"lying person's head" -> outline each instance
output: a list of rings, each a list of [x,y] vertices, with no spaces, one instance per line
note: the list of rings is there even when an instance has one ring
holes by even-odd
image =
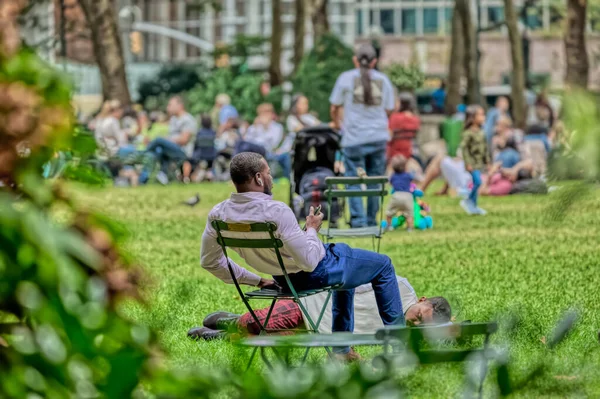
[[[417,326],[427,324],[441,324],[449,322],[451,319],[451,308],[449,302],[443,297],[435,297],[429,298],[425,297],[421,297],[417,303],[409,308],[405,314],[406,322],[408,326]]]
[[[273,180],[271,174],[270,168],[267,162],[260,154],[249,152],[243,152],[234,156],[230,164],[230,172],[231,178],[236,188],[238,193],[253,192],[261,192],[268,195],[272,195]]]

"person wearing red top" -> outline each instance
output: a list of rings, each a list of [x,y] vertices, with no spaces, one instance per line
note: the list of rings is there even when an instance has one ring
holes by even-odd
[[[421,125],[420,119],[413,111],[412,95],[408,94],[401,94],[399,100],[400,104],[399,111],[392,114],[389,119],[389,128],[391,136],[391,140],[388,144],[387,153],[387,157],[388,163],[395,155],[402,155],[408,159],[412,158],[414,141]]]

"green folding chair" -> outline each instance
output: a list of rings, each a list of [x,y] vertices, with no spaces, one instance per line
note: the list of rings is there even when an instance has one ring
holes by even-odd
[[[330,177],[325,180],[327,188],[324,194],[327,198],[328,202],[328,220],[331,220],[332,203],[334,199],[349,198],[362,198],[379,197],[380,213],[380,219],[383,220],[384,210],[384,199],[387,194],[386,184],[389,179],[383,175],[378,177]],[[348,228],[346,229],[332,228],[329,223],[324,234],[328,243],[332,240],[342,237],[372,237],[373,250],[380,251],[381,239],[383,232],[383,228],[380,222],[378,226],[372,226],[357,228]],[[364,183],[367,187],[378,186],[378,188],[356,189],[340,189],[338,185],[363,185]]]
[[[284,264],[280,251],[283,246],[283,242],[275,236],[277,225],[272,222],[247,224],[229,223],[223,221],[215,220],[211,222],[218,235],[218,243],[223,250],[233,282],[241,298],[254,320],[260,328],[260,335],[278,331],[276,330],[268,330],[267,326],[276,302],[280,300],[292,300],[299,305],[309,332],[317,333],[325,311],[331,298],[332,291],[340,287],[341,285],[329,286],[311,290],[299,291],[295,289]],[[258,290],[244,293],[241,288],[236,278],[227,253],[227,248],[238,248],[269,249],[275,251],[280,268],[291,292],[283,292],[272,290]],[[327,297],[317,320],[313,319],[300,299],[317,294],[323,292],[327,292]],[[271,304],[264,322],[260,321],[249,302],[256,299],[271,300]],[[246,238],[234,237],[236,233],[250,233],[257,238]],[[258,348],[255,348],[251,356],[248,366],[252,363]],[[305,361],[308,355],[308,348],[303,359]],[[269,364],[262,352],[265,363]],[[324,348],[330,353],[329,348]],[[233,232],[234,236],[228,236]]]
[[[388,327],[377,331],[374,337],[383,342],[384,353],[376,358],[387,365],[394,356],[398,356],[399,352],[389,350],[399,343],[409,345],[421,365],[451,362],[462,362],[475,359],[482,359],[482,373],[477,387],[480,398],[482,394],[483,384],[488,368],[488,360],[493,357],[489,352],[489,337],[498,330],[498,325],[494,321],[487,323],[466,323],[437,326],[430,326],[407,328],[409,327]],[[447,343],[454,343],[459,344],[471,343],[468,347],[456,349],[425,349],[423,345],[441,341]],[[484,336],[483,345],[479,347],[473,344],[471,339],[477,336]]]

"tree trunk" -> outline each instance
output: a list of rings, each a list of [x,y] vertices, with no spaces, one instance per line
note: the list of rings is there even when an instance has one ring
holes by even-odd
[[[271,86],[279,86],[283,81],[281,69],[282,45],[283,28],[282,17],[282,7],[281,0],[272,0],[272,31],[270,43],[271,43],[271,48],[269,72]]]
[[[525,127],[526,115],[525,86],[525,71],[522,47],[522,43],[518,27],[517,14],[512,0],[504,0],[505,6],[505,19],[508,32],[511,50],[512,66],[511,92],[512,102],[512,113],[514,120],[516,126],[522,129]]]
[[[295,0],[295,11],[294,34],[294,53],[293,57],[294,73],[296,72],[299,66],[304,55],[304,43],[306,32],[306,7],[305,0]]]
[[[461,14],[454,9],[452,18],[451,35],[451,46],[447,84],[447,95],[445,107],[445,111],[447,115],[452,115],[457,111],[457,107],[462,101],[460,92],[461,90],[461,80],[463,73],[464,67],[463,63],[464,57],[462,27]]]
[[[312,14],[313,36],[314,42],[316,46],[316,44],[322,36],[330,31],[328,16],[328,0],[312,0]]]
[[[127,83],[124,56],[114,6],[112,0],[78,0],[81,6],[91,31],[91,38],[97,64],[99,68],[101,77],[103,94],[105,100],[118,100],[124,105],[132,103]]]
[[[573,87],[587,88],[589,71],[589,63],[585,37],[587,4],[587,0],[567,0],[567,23],[565,37],[565,47],[567,70],[566,72],[565,85]]]
[[[480,104],[480,94],[477,82],[476,70],[477,66],[477,46],[475,38],[475,34],[476,34],[470,10],[470,0],[456,0],[455,12],[459,11],[462,28],[464,48],[464,58],[465,72],[467,83],[467,104]]]

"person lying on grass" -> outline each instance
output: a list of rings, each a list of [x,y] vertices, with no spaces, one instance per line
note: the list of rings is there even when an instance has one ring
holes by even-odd
[[[404,324],[403,307],[393,265],[388,256],[360,249],[354,249],[345,244],[323,244],[319,238],[318,232],[323,222],[323,213],[314,214],[315,210],[311,207],[304,231],[299,225],[294,213],[286,204],[272,199],[273,181],[268,163],[260,154],[244,152],[233,157],[230,166],[230,174],[237,191],[230,198],[216,205],[209,214],[206,227],[202,236],[201,263],[202,267],[226,283],[234,283],[229,270],[229,264],[239,283],[262,288],[279,288],[289,291],[274,249],[232,248],[250,266],[260,272],[272,275],[274,280],[266,280],[236,264],[233,260],[227,259],[217,240],[217,233],[211,223],[215,220],[240,224],[275,222],[278,227],[275,235],[282,241],[281,256],[294,288],[302,291],[334,286],[338,288],[333,294],[332,332],[352,332],[354,325],[354,289],[368,282],[372,284],[382,325]],[[352,361],[359,357],[348,347],[334,349],[340,360]],[[241,233],[229,232],[232,236]]]
[[[414,326],[446,323],[451,320],[451,308],[447,300],[443,297],[419,298],[406,278],[397,276],[397,281],[401,296],[404,316],[408,326]],[[188,337],[195,339],[202,339],[209,340],[226,338],[228,333],[239,333],[243,335],[258,335],[261,328],[249,312],[241,315],[220,311],[208,315],[203,322],[203,327],[195,327],[189,330]],[[355,289],[354,306],[355,319],[354,332],[362,334],[371,334],[384,327],[375,310],[377,306],[373,288],[369,283]],[[297,331],[305,331],[308,327],[298,304],[290,300],[277,301],[266,326],[267,330],[276,331],[283,335],[291,334]],[[313,320],[317,320],[326,299],[326,292],[300,299]],[[331,332],[332,312],[330,303],[325,312],[319,330],[320,334]],[[269,308],[254,311],[261,324],[264,324]]]

